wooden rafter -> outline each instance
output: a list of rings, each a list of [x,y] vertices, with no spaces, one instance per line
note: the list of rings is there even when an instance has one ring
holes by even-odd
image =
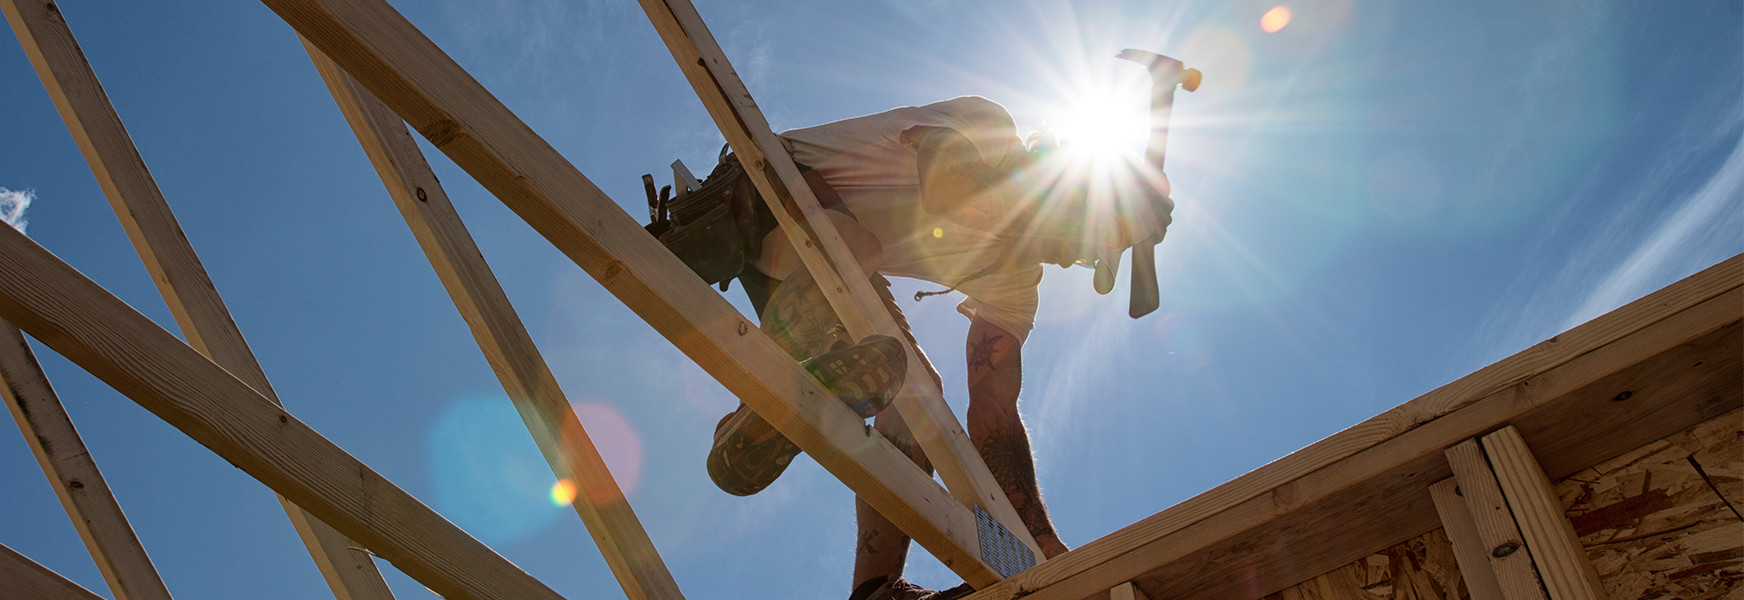
[[[116,600],[168,600],[170,595],[41,368],[19,329],[0,319],[0,391],[27,442]]]
[[[183,232],[53,0],[0,0],[9,21],[45,86],[190,345],[249,384],[276,405],[279,400]],[[387,600],[393,597],[370,556],[358,546],[281,498],[281,502],[330,587],[341,600]]]
[[[25,598],[36,600],[102,600],[102,598],[4,545],[0,545],[0,590],[6,591],[10,597]]]
[[[1479,527],[1467,506],[1466,497],[1469,493],[1461,491],[1457,478],[1449,478],[1431,485],[1430,492],[1443,528],[1453,548],[1460,575],[1467,587],[1471,600],[1504,600],[1505,597],[1495,571],[1490,565],[1492,550],[1483,543]]]
[[[1744,314],[1744,255],[1726,261],[1202,494],[970,596],[976,600],[1055,600],[1096,596],[1125,581],[1137,582],[1155,598],[1237,597],[1268,594],[1439,526],[1426,488],[1450,474],[1440,450],[1510,423],[1522,431],[1549,477],[1559,477],[1744,405],[1744,332],[1739,323]]]
[[[904,337],[817,199],[707,27],[689,0],[641,0],[641,5],[785,232],[788,240],[851,335],[858,339],[878,332],[902,341]],[[993,515],[1041,561],[1042,553],[949,408],[937,384],[928,377],[911,376],[895,405],[951,493],[966,505],[978,504]],[[915,374],[931,371],[924,354],[910,347],[908,373]]]
[[[1551,600],[1602,600],[1605,595],[1597,573],[1587,556],[1550,482],[1517,429],[1510,426],[1485,436],[1482,441],[1484,451],[1510,509],[1514,521],[1518,523],[1527,549]]]
[[[1444,452],[1468,514],[1476,528],[1477,538],[1487,560],[1475,570],[1480,575],[1493,573],[1492,579],[1498,584],[1502,599],[1511,600],[1546,600],[1546,596],[1518,526],[1482,448],[1477,440],[1471,439],[1450,447]]]
[[[0,226],[0,320],[4,318],[307,512],[446,598],[557,599],[558,595],[323,437],[230,372],[205,357],[12,228]]]
[[[846,485],[970,583],[986,586],[1000,579],[996,571],[981,560],[974,515],[821,387],[803,368],[647,233],[627,214],[383,0],[264,0],[265,4],[503,202],[673,344],[776,427]]]
[[[401,119],[318,50],[304,45],[389,193],[476,338],[479,345],[556,476],[577,486],[573,504],[629,599],[682,599],[677,585],[510,302]]]

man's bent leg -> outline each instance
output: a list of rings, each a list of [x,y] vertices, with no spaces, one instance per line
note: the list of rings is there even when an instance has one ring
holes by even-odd
[[[863,501],[856,497],[856,513],[858,529],[853,583],[856,589],[875,579],[893,582],[901,578],[911,540],[885,517]],[[888,411],[879,416],[875,423],[876,429],[895,446],[906,454],[924,471],[931,475],[932,467],[915,441],[906,423],[897,412]],[[873,275],[871,279],[875,290],[909,342],[914,342],[909,325],[890,291],[890,282],[881,275]],[[929,367],[928,373],[937,387],[942,382],[938,374],[930,368],[930,362],[921,361]]]
[[[1055,533],[1037,484],[1033,456],[1028,435],[1017,407],[1022,381],[1021,341],[999,326],[977,319],[971,323],[965,348],[970,396],[966,425],[972,442],[1045,556],[1051,558],[1065,552],[1066,548]]]

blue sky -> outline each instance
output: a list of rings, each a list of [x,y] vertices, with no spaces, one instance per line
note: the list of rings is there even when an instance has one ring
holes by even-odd
[[[1126,317],[1126,280],[1108,297],[1093,294],[1089,271],[1048,268],[1038,326],[1026,348],[1024,402],[1044,491],[1064,542],[1076,547],[1744,250],[1744,15],[1737,0],[1660,3],[1299,1],[1284,29],[1268,35],[1258,22],[1277,1],[1188,2],[886,0],[855,2],[700,3],[698,7],[777,130],[973,93],[1010,107],[1021,127],[1078,124],[1075,109],[1134,114],[1145,101],[1144,73],[1111,57],[1126,46],[1162,51],[1206,72],[1203,88],[1178,97],[1168,168],[1179,205],[1170,237],[1157,250],[1164,307],[1137,322]],[[564,595],[609,598],[621,594],[574,514],[546,498],[552,478],[288,27],[258,3],[89,1],[61,7],[157,180],[288,408],[316,429]],[[436,169],[689,598],[845,598],[853,545],[849,491],[805,459],[766,492],[744,500],[714,490],[701,467],[714,422],[735,400],[449,162],[433,154]],[[561,0],[400,1],[405,15],[632,214],[643,214],[639,176],[681,158],[703,173],[722,140],[635,3]],[[41,350],[46,370],[171,590],[179,598],[307,598],[327,591],[268,490],[57,356]],[[0,188],[33,199],[23,216],[34,239],[166,327],[175,326],[19,47],[0,44]],[[0,433],[0,541],[101,594],[106,589],[20,436]],[[959,414],[966,407],[960,346],[967,324],[947,298],[905,304]],[[936,588],[958,581],[922,551],[914,553],[909,577]],[[399,598],[424,598],[427,591],[386,567]]]

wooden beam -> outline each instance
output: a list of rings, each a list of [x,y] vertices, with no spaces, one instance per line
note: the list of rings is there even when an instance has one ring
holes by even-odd
[[[19,329],[0,319],[0,391],[25,438],[116,600],[170,599],[170,595],[111,492]]]
[[[1109,600],[1150,600],[1133,582],[1125,582],[1113,588],[1109,594]]]
[[[277,397],[180,227],[53,0],[0,0],[5,14],[45,86],[190,345],[249,384],[276,404]],[[369,554],[356,549],[360,546],[279,499],[335,595],[342,600],[385,600],[393,598]]]
[[[1447,478],[1430,486],[1430,492],[1438,515],[1448,538],[1453,547],[1456,563],[1472,600],[1503,600],[1503,594],[1495,572],[1489,563],[1490,558],[1489,549],[1484,543],[1459,488],[1458,479]]]
[[[556,594],[305,425],[224,368],[207,359],[11,227],[0,227],[0,317],[9,321],[314,516],[362,545],[445,598],[560,598]]]
[[[1493,573],[1505,600],[1545,600],[1545,594],[1519,528],[1478,441],[1472,438],[1447,449],[1445,455],[1463,497],[1464,505],[1476,528],[1481,546],[1487,556],[1488,570]]]
[[[263,0],[301,35],[332,59],[661,334],[855,492],[973,585],[988,585],[1000,578],[980,557],[975,518],[934,481],[821,387],[798,363],[679,261],[627,214],[383,0]]]
[[[1450,474],[1440,450],[1512,422],[1534,446],[1548,475],[1561,476],[1744,404],[1744,367],[1740,367],[1740,317],[1744,315],[1744,255],[1726,261],[1186,501],[972,595],[977,600],[1082,598],[1126,581],[1138,581],[1154,592],[1174,598],[1240,596],[1257,589],[1261,595],[1298,583],[1302,574],[1323,572],[1437,527],[1426,487]],[[1315,534],[1340,543],[1317,554],[1258,552],[1285,544],[1312,544]]]
[[[1602,600],[1606,597],[1597,573],[1575,533],[1551,484],[1516,428],[1510,426],[1483,437],[1483,449],[1521,533],[1546,590],[1552,600]]]
[[[690,0],[640,0],[645,11],[776,218],[792,246],[851,335],[857,339],[877,332],[904,341],[903,335],[795,165],[784,144],[777,137]],[[936,383],[928,377],[910,377],[895,405],[947,487],[966,505],[980,504],[1023,543],[1040,563],[1043,555],[951,411]],[[923,353],[912,347],[908,352],[909,373],[931,372]]]
[[[402,120],[324,55],[305,42],[306,49],[392,198],[459,310],[555,475],[579,488],[572,503],[629,599],[680,599],[682,594],[549,368]]]
[[[0,544],[0,590],[5,590],[11,597],[38,600],[104,600],[99,596],[93,593],[7,547]]]

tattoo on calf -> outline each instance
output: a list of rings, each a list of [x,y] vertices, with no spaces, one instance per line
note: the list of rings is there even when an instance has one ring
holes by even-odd
[[[877,554],[878,552],[872,545],[871,540],[879,535],[877,528],[873,528],[863,532],[858,543],[861,551],[867,554]]]
[[[1035,536],[1053,532],[1034,475],[1034,463],[1027,440],[1022,434],[989,433],[977,444],[989,470],[1001,487],[1024,523]]]

